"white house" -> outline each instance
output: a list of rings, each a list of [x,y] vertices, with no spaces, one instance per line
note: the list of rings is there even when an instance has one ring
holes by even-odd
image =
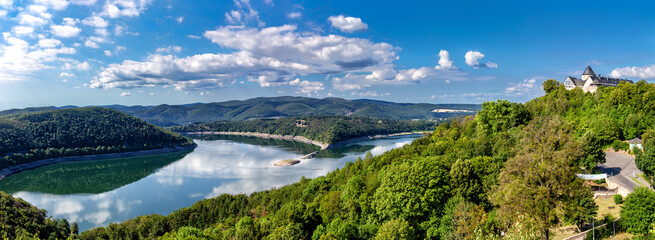
[[[581,78],[577,78],[569,76],[564,80],[563,84],[567,90],[571,90],[577,87],[582,89],[585,92],[595,92],[599,86],[605,86],[612,87],[617,86],[621,82],[625,81],[627,82],[634,83],[633,81],[626,79],[612,78],[596,75],[590,67],[591,66],[587,66],[587,67],[581,76]]]
[[[636,147],[636,148],[643,149],[642,144],[642,140],[639,138],[635,138],[629,141],[628,142],[630,146],[630,149],[632,149]]]

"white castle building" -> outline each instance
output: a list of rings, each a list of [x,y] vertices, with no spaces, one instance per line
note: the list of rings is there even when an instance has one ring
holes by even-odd
[[[621,82],[625,81],[630,83],[634,83],[633,81],[626,79],[612,78],[596,75],[590,67],[591,66],[587,66],[580,79],[574,77],[568,76],[563,83],[567,90],[571,90],[577,87],[582,89],[585,92],[595,92],[598,88],[600,86],[615,87]]]

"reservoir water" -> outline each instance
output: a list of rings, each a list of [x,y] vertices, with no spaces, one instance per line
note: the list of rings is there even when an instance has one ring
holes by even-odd
[[[321,176],[365,155],[368,150],[374,155],[405,145],[422,135],[406,135],[359,142],[331,150],[320,152],[314,159],[302,160],[300,164],[284,167],[276,167],[272,164],[280,160],[298,158],[317,150],[316,146],[302,143],[237,136],[212,136],[194,140],[199,145],[194,151],[149,156],[91,161],[60,163],[18,173],[10,176],[0,181],[0,190],[21,198],[40,208],[47,210],[49,216],[67,219],[71,222],[78,222],[81,231],[98,226],[105,226],[113,222],[120,222],[140,215],[159,214],[166,215],[177,209],[190,206],[199,200],[214,197],[224,193],[234,194],[249,193],[284,186],[298,181],[303,176],[310,178]]]

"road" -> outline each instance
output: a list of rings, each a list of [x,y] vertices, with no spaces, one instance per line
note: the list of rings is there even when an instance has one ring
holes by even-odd
[[[633,190],[640,185],[633,180],[632,181],[633,174],[639,174],[640,172],[637,168],[634,160],[634,156],[629,155],[621,153],[611,152],[606,152],[606,162],[597,166],[600,171],[607,174],[609,179],[622,185],[623,185],[632,191]],[[641,180],[641,182],[648,186],[648,184]]]

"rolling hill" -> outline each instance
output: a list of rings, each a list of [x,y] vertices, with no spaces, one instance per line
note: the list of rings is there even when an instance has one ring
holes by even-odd
[[[302,97],[286,97],[260,97],[241,101],[237,100],[223,102],[205,103],[199,103],[180,105],[135,106],[113,105],[104,106],[132,115],[159,126],[166,126],[182,125],[197,122],[224,121],[300,116],[325,115],[352,116],[360,116],[393,119],[436,119],[462,115],[472,115],[481,108],[479,104],[438,104],[416,103],[398,103],[366,99],[352,100],[337,98],[327,98],[321,99]],[[64,108],[71,108],[75,106],[66,106],[64,107],[44,107],[20,109],[15,109],[0,111],[0,116],[21,113],[34,112]],[[446,109],[446,111],[438,111],[438,109]]]

